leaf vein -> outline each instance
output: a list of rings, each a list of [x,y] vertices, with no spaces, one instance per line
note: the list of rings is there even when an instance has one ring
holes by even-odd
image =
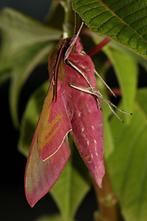
[[[77,9],[85,8],[85,7],[93,5],[97,5],[95,1],[95,0],[93,2],[89,2],[86,4],[81,4],[79,7],[77,3]],[[90,8],[91,8],[91,7],[90,6]]]
[[[134,15],[139,12],[146,9],[147,7],[147,6],[145,7],[141,7],[143,8],[138,9],[135,11],[129,14],[125,17],[125,19],[133,15]],[[146,14],[146,16],[147,16],[147,15]]]
[[[131,26],[135,24],[140,22],[146,18],[147,18],[147,15],[143,16],[138,19],[137,19],[131,23],[130,24]]]
[[[105,11],[101,12],[101,13],[94,16],[89,20],[89,24],[92,23],[93,20],[101,16],[102,15],[106,14],[107,12],[108,14],[108,11]],[[109,18],[108,17],[108,19],[109,19]]]
[[[89,9],[83,12],[83,15],[92,10],[97,8],[97,9],[102,7],[100,6],[96,6],[94,7]]]
[[[132,1],[124,5],[115,11],[116,13],[116,14],[120,11],[125,9],[126,8],[127,8],[132,5],[132,3],[136,2],[133,0]],[[110,7],[111,7],[111,6],[110,5]]]
[[[109,22],[112,21],[110,20],[116,17],[112,16],[108,18],[109,19],[105,21],[99,26],[99,30],[100,29]]]
[[[141,33],[139,33],[135,30],[127,23],[113,11],[112,11],[110,7],[107,7],[109,6],[104,3],[105,2],[100,1],[101,3],[104,7],[105,9],[106,7],[106,10],[111,12],[114,16],[118,18],[119,21],[120,19],[120,22],[124,24],[124,25],[130,29],[135,33],[140,36],[141,39],[146,43],[147,43],[147,40],[142,37],[143,36],[139,34]]]

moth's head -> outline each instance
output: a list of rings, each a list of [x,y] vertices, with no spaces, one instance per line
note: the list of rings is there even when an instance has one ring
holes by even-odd
[[[76,41],[74,46],[73,47],[72,52],[79,53],[82,51],[83,51],[83,44],[82,46],[79,36]],[[72,42],[74,37],[71,39],[71,43]]]
[[[76,42],[75,45],[75,49],[77,53],[81,53],[79,52],[83,51],[83,46],[81,42],[79,37],[78,37]]]

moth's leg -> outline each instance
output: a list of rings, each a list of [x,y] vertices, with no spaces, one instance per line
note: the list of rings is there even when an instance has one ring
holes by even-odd
[[[126,111],[122,110],[112,103],[113,102],[108,101],[110,105],[111,106],[115,108],[115,109],[121,113],[128,115],[132,115],[133,114]]]
[[[120,112],[124,114],[130,115],[133,114],[126,111],[120,109],[115,105],[111,102],[103,97],[103,96],[99,91],[95,91],[95,95],[97,92],[98,96],[102,96],[101,97],[105,103],[110,105],[110,106],[115,108],[116,109]]]
[[[69,60],[67,60],[67,64],[68,64],[78,72],[85,80],[91,89],[92,88],[93,88],[86,75],[73,63]]]
[[[68,48],[65,53],[64,59],[65,63],[68,58],[76,42],[83,27],[84,23],[85,22],[82,22],[80,27],[76,35],[72,38],[70,46]]]
[[[112,113],[116,116],[116,118],[120,120],[121,121],[122,121],[120,117],[118,115],[114,110],[112,106],[113,106],[112,103],[105,99],[104,98],[99,91],[99,93],[97,92],[95,92],[95,96],[96,96],[102,100],[105,104],[107,104]],[[99,99],[98,101],[98,105],[101,105],[99,103]]]
[[[99,99],[100,98],[104,99],[103,98],[102,94],[98,91],[97,91],[93,88],[86,75],[75,65],[69,60],[67,60],[67,63],[79,73],[85,80],[89,86],[89,88],[83,88],[81,86],[81,89],[83,89],[83,92],[85,92],[95,96],[98,97],[97,104],[98,102],[98,106],[100,109],[101,105]],[[74,88],[76,89],[80,89],[80,88],[76,87],[78,86],[73,85]]]
[[[98,109],[101,110],[102,110],[101,105],[101,99],[95,96],[96,101]]]
[[[114,110],[110,104],[108,103],[107,103],[109,108],[111,111],[116,117],[116,118],[122,122],[122,120],[119,116]]]
[[[97,93],[98,98],[100,95],[100,97],[103,101],[104,103],[108,105],[109,108],[116,117],[121,121],[123,120],[119,117],[119,116],[115,111],[113,108],[114,108],[118,111],[124,114],[131,115],[133,114],[131,113],[127,113],[129,112],[120,109],[115,105],[111,102],[103,97],[103,96],[99,91],[95,91],[95,96]]]
[[[116,117],[121,121],[123,120],[119,117],[119,116],[115,111],[113,108],[114,108],[118,111],[124,114],[130,115],[132,114],[120,109],[115,105],[111,102],[103,97],[103,95],[99,92],[101,91],[98,91],[93,88],[92,93],[94,95],[98,98],[97,102],[98,100],[98,104],[99,108],[101,105],[99,101],[99,99],[103,101],[104,103],[108,105],[109,108]],[[90,89],[91,91],[91,88]]]
[[[104,80],[101,76],[102,75],[98,75],[100,74],[95,70],[95,73],[96,75],[107,88],[112,94],[115,98],[116,96],[114,92],[113,92],[109,86]]]
[[[92,91],[90,89],[92,88],[81,87],[83,86],[78,86],[71,84],[68,85],[73,88],[82,92],[87,93],[93,95],[94,95]]]
[[[95,97],[96,99],[97,105],[100,110],[101,110],[101,104],[100,99],[102,98],[100,95],[99,97],[97,93],[96,95],[94,89],[90,87],[91,88],[82,87],[71,84],[70,83],[70,87],[71,87],[75,89],[83,92],[91,95]]]
[[[107,104],[109,108],[116,117],[118,119],[121,121],[123,120],[119,117],[119,116],[115,111],[113,108],[113,107],[120,112],[126,114],[130,115],[131,114],[127,112],[120,109],[115,105],[109,101],[105,99],[101,93],[98,91],[94,89],[96,88],[90,88],[92,87],[88,88],[82,87],[71,84],[70,85],[71,87],[77,90],[81,91],[85,93],[87,93],[96,97],[96,99],[98,107],[99,108],[101,109],[101,101],[100,103],[101,99],[105,104]]]
[[[101,94],[97,93],[99,92],[97,91],[93,88],[89,87],[91,88],[88,87],[88,88],[80,86],[77,86],[73,84],[69,84],[69,86],[75,89],[88,94],[95,96],[97,98],[103,99],[101,98],[103,98]]]

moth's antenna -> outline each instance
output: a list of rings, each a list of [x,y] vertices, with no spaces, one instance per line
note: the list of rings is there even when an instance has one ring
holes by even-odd
[[[83,92],[86,93],[96,96],[98,98],[102,99],[104,103],[106,103],[112,112],[117,118],[117,120],[118,118],[121,122],[122,120],[119,116],[114,110],[113,107],[119,111],[120,112],[128,115],[132,115],[132,113],[129,113],[125,111],[120,109],[115,105],[109,101],[105,99],[101,93],[98,91],[94,89],[96,88],[90,88],[92,87],[88,88],[82,87],[71,84],[70,85],[71,87],[75,89]]]
[[[74,64],[69,60],[67,60],[67,63],[73,68],[83,77],[90,87],[91,88],[93,88],[88,79],[86,75]]]
[[[123,122],[121,118],[119,116],[114,110],[110,104],[108,102],[108,106],[109,108],[116,117],[116,118],[122,122]]]
[[[132,113],[130,113],[121,109],[120,110],[117,106],[112,103],[113,102],[108,101],[110,106],[115,107],[113,108],[118,109],[116,110],[124,114],[128,115],[132,115]]]
[[[114,92],[113,92],[109,86],[101,76],[96,70],[94,70],[96,75],[106,87],[112,94],[115,98],[116,96]]]
[[[88,79],[86,75],[75,65],[69,60],[67,61],[69,65],[77,71],[86,81],[91,89],[93,89],[93,88]],[[100,79],[103,83],[113,95],[113,96],[117,97],[116,96],[114,93],[104,80],[97,72],[95,69],[95,73]]]
[[[69,60],[67,61],[71,66],[72,67],[79,73],[80,73],[80,74],[86,81],[90,87],[91,88],[93,88],[85,74],[75,65],[70,61]],[[104,80],[98,73],[95,69],[94,72],[95,70],[95,73],[103,83],[108,89],[112,94],[112,95],[116,97],[115,93],[114,93]]]
[[[82,22],[79,29],[77,33],[74,37],[74,39],[73,37],[70,45],[66,51],[65,54],[64,60],[65,62],[68,58],[72,50],[72,49],[74,46],[77,40],[84,25],[84,22]]]

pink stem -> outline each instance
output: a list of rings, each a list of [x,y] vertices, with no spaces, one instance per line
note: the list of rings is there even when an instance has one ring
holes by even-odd
[[[122,96],[122,94],[120,88],[111,88],[115,95],[118,96]],[[112,95],[109,91],[108,94],[108,95]]]
[[[92,57],[93,56],[101,51],[102,48],[109,43],[111,39],[108,37],[105,38],[96,46],[90,50],[87,54]]]

